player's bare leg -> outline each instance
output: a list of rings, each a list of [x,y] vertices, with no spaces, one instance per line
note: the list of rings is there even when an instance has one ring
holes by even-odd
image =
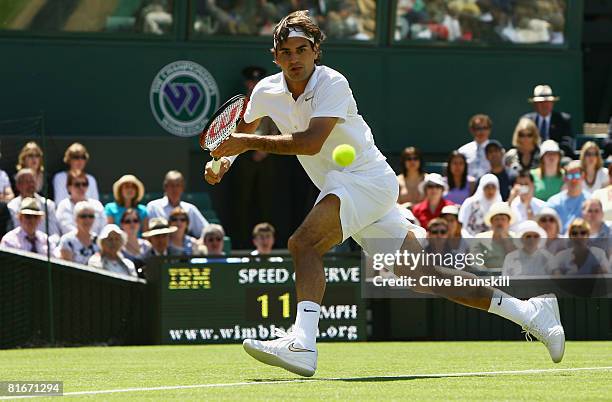
[[[515,298],[495,288],[484,286],[451,287],[445,286],[418,286],[412,289],[418,292],[430,294],[446,298],[460,304],[490,312],[511,320],[536,337],[545,344],[554,363],[560,362],[564,353],[565,334],[560,321],[558,304],[556,298],[553,294],[549,294],[530,299],[526,301]],[[454,276],[460,276],[467,278],[477,278],[475,274],[443,267],[427,267],[419,266],[413,270],[403,269],[397,274],[417,278],[426,275],[431,275],[441,279],[450,279],[452,284]],[[401,249],[413,253],[420,253],[423,249],[412,232],[408,232]]]
[[[297,317],[291,334],[280,334],[280,338],[270,341],[260,341],[247,339],[243,343],[245,350],[256,359],[266,364],[282,367],[294,373],[306,376],[312,376],[316,369],[317,361],[316,338],[320,313],[320,305],[325,289],[325,279],[322,256],[333,246],[341,242],[343,236],[340,219],[340,200],[336,195],[328,194],[315,205],[302,224],[290,238],[288,246],[293,258],[296,276],[297,308]]]
[[[340,219],[340,200],[335,194],[328,194],[318,203],[313,208],[300,226],[290,238],[288,242],[288,248],[293,258],[296,277],[296,290],[298,303],[304,301],[309,301],[320,304],[325,290],[325,280],[322,256],[334,246],[342,241],[342,231]]]

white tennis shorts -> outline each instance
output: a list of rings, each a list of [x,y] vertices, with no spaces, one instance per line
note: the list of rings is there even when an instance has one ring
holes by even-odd
[[[343,241],[351,237],[361,246],[368,255],[384,252],[393,252],[400,249],[408,232],[412,231],[418,239],[425,239],[425,229],[410,222],[397,204],[399,188],[395,174],[389,165],[385,163],[384,167],[378,167],[374,169],[351,172],[346,170],[329,172],[326,177],[325,183],[315,203],[317,203],[328,194],[334,194],[340,198],[340,217],[343,235]],[[383,244],[385,250],[380,249]]]

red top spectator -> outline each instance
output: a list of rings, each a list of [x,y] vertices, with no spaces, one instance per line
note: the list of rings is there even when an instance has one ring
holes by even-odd
[[[432,173],[427,175],[425,179],[421,184],[422,188],[421,190],[425,192],[425,199],[421,202],[415,205],[412,209],[413,213],[420,223],[421,227],[427,227],[429,221],[441,215],[442,208],[448,205],[454,205],[454,203],[443,198],[443,194],[447,189],[447,185],[442,176],[436,173]]]

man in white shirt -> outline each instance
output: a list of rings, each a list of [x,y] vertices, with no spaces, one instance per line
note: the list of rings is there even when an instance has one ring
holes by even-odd
[[[489,116],[482,114],[478,114],[471,117],[468,125],[470,131],[473,136],[474,140],[460,147],[458,151],[466,157],[468,165],[468,175],[473,176],[476,180],[490,171],[491,167],[486,157],[485,148],[489,140],[492,128],[492,121]]]
[[[527,220],[536,220],[536,216],[545,205],[546,207],[546,202],[534,197],[535,186],[533,177],[529,171],[524,170],[520,172],[515,180],[515,183],[508,199],[508,201],[516,217],[516,224],[519,224]]]
[[[35,176],[32,170],[28,168],[22,168],[15,176],[16,186],[20,195],[12,200],[7,204],[13,219],[13,223],[15,227],[19,226],[19,221],[18,214],[22,199],[30,197],[36,199],[39,205],[40,210],[47,213],[48,221],[48,232],[46,229],[46,224],[45,219],[40,219],[38,228],[41,232],[46,233],[50,236],[53,236],[54,241],[58,240],[61,234],[61,230],[56,218],[56,205],[52,200],[48,200],[36,193],[36,183]],[[47,203],[47,207],[45,211],[45,203]]]
[[[206,165],[205,179],[211,184],[217,184],[230,167],[233,156],[249,150],[259,150],[277,154],[296,155],[310,178],[321,191],[316,203],[301,225],[289,239],[288,246],[293,258],[296,278],[297,315],[292,334],[281,333],[279,338],[271,341],[244,340],[243,346],[250,355],[263,363],[284,368],[299,375],[313,376],[317,365],[316,337],[325,283],[322,255],[334,246],[351,237],[360,244],[368,255],[382,252],[422,252],[425,231],[407,220],[396,204],[399,191],[395,174],[375,145],[370,128],[358,113],[356,103],[346,78],[336,70],[320,65],[320,46],[325,36],[305,11],[297,11],[282,19],[274,30],[274,61],[283,72],[262,79],[255,87],[243,119],[235,133],[211,153],[215,157],[223,157],[219,174],[212,172],[212,161]],[[555,296],[525,301],[516,299],[498,290],[487,287],[463,287],[459,290],[450,288],[415,286],[413,290],[439,295],[464,304],[492,312],[514,321],[545,341],[554,361],[561,361],[564,348],[564,332],[552,305],[557,303]],[[405,274],[417,278],[427,274],[449,279],[458,276],[475,279],[474,274],[445,268],[417,266]],[[356,149],[356,158],[351,165],[342,168],[333,161],[332,152],[339,144],[349,144]],[[260,119],[266,115],[272,118],[282,134],[274,136],[254,135]]]
[[[149,219],[157,217],[161,217],[168,220],[173,209],[179,207],[188,214],[189,220],[188,234],[196,238],[200,237],[205,226],[209,224],[197,207],[190,203],[181,200],[185,187],[184,177],[180,171],[172,170],[166,174],[163,185],[165,196],[159,199],[150,201],[147,205],[147,210]]]
[[[37,229],[39,223],[45,214],[41,211],[38,203],[36,199],[27,197],[20,202],[19,210],[17,214],[18,222],[18,226],[14,229],[5,234],[0,242],[0,246],[12,248],[31,252],[47,256],[48,252],[47,241],[47,235],[43,232]],[[49,243],[52,249],[55,245],[52,239]]]

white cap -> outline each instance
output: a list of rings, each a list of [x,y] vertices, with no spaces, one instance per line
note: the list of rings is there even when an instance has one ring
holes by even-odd
[[[108,238],[111,232],[115,232],[121,235],[122,240],[123,244],[125,244],[127,240],[127,236],[124,231],[120,229],[117,225],[113,224],[107,224],[101,231],[98,237],[98,246],[101,247],[102,240]]]
[[[448,186],[446,182],[442,176],[440,174],[436,173],[431,173],[426,175],[424,179],[419,185],[419,190],[424,193],[425,187],[429,184],[433,184],[438,186],[443,187],[444,191],[448,191]]]
[[[561,153],[561,151],[557,142],[549,139],[549,140],[544,141],[540,146],[540,155],[544,155],[545,153],[550,152]]]

